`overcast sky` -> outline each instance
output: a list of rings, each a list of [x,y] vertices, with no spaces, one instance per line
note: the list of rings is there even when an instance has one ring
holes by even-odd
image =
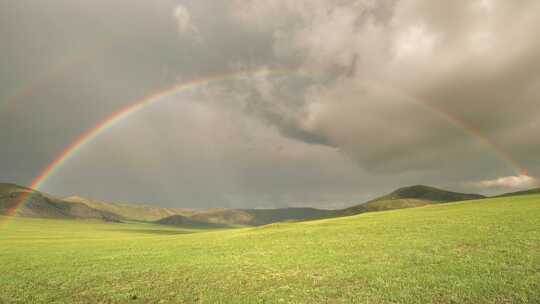
[[[230,77],[172,95],[118,123],[85,146],[43,183],[41,190],[60,196],[76,195],[118,202],[134,202],[179,207],[264,207],[309,206],[333,208],[355,204],[402,186],[424,183],[453,190],[491,194],[535,186],[540,170],[540,2],[535,0],[508,1],[500,0],[435,1],[431,0],[192,0],[105,0],[83,1],[59,0],[0,0],[0,181],[27,185],[73,141],[113,112],[175,83],[248,69],[260,70],[249,77]]]

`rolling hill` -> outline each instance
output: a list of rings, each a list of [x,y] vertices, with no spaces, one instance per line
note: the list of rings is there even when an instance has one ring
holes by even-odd
[[[458,193],[427,186],[414,186],[401,188],[391,193],[365,203],[341,210],[330,210],[310,208],[253,209],[230,209],[224,208],[202,209],[185,209],[163,208],[159,207],[109,203],[76,197],[66,199],[67,201],[84,203],[93,208],[116,213],[127,219],[153,221],[178,215],[191,219],[195,222],[224,225],[259,226],[277,222],[300,221],[345,216],[369,212],[417,207],[440,203],[485,198],[482,195]],[[161,222],[162,225],[176,222],[173,220]]]
[[[64,201],[72,203],[78,203],[87,205],[88,207],[113,213],[118,215],[125,219],[144,221],[154,221],[171,216],[176,215],[188,216],[193,214],[194,210],[174,208],[166,208],[157,206],[153,206],[133,204],[114,203],[80,197],[78,196],[74,196],[63,199]]]
[[[518,196],[527,195],[540,194],[540,188],[534,188],[536,189],[531,189],[522,191],[507,193],[497,196],[495,197],[505,197]]]
[[[200,211],[192,215],[192,218],[202,221],[219,224],[240,225],[259,226],[277,222],[296,221],[325,218],[339,215],[335,210],[326,210],[311,208],[281,208],[279,209],[213,209]]]
[[[414,185],[416,186],[404,187],[396,190],[391,193],[372,200],[366,203],[347,208],[341,211],[341,215],[352,215],[366,212],[370,212],[400,209],[418,207],[435,204],[454,202],[461,201],[482,199],[486,197],[476,194],[468,194],[449,191],[423,185]]]
[[[277,222],[301,221],[353,215],[363,213],[417,207],[441,203],[485,198],[481,195],[458,193],[421,185],[401,188],[391,193],[365,203],[338,210],[329,210],[309,208],[253,209],[229,209],[225,208],[199,209],[164,208],[156,206],[112,203],[75,196],[60,200],[30,189],[11,184],[0,184],[0,201],[3,197],[4,204],[0,203],[0,208],[16,201],[19,194],[32,193],[32,198],[28,204],[18,212],[19,215],[36,217],[73,218],[100,218],[108,220],[131,220],[151,222],[155,222],[165,225],[176,225],[180,222],[188,220],[192,223],[215,225],[228,225],[259,226]]]
[[[63,200],[68,202],[84,204],[92,208],[117,214],[124,219],[133,220],[154,222],[162,224],[166,224],[175,225],[176,220],[189,219],[195,222],[222,225],[232,225],[255,226],[284,221],[294,221],[323,218],[340,215],[336,210],[326,210],[311,208],[291,208],[269,209],[230,209],[226,208],[194,209],[166,208],[155,206],[128,204],[123,204],[107,202],[74,196]],[[168,219],[163,221],[160,219]]]
[[[24,187],[12,184],[0,184],[0,214],[4,214],[14,207],[14,205],[23,200],[27,201],[22,207],[18,208],[16,214],[20,216],[32,217],[49,218],[78,219],[96,219],[108,221],[119,221],[121,218],[114,213],[103,210],[95,209],[81,203],[72,203],[61,200],[40,192]]]
[[[468,194],[449,191],[440,189],[433,187],[422,185],[414,185],[416,186],[405,187],[398,189],[391,193],[385,196],[379,198],[376,200],[384,200],[407,199],[417,199],[439,203],[452,202],[459,201],[481,199],[486,197],[481,195],[475,194]]]
[[[156,224],[163,225],[176,226],[184,228],[206,229],[232,228],[230,225],[222,224],[218,224],[205,221],[201,221],[194,219],[190,217],[179,215],[171,215],[173,216],[166,217],[159,220],[155,221]]]
[[[137,222],[114,223],[17,217],[0,230],[0,303],[379,303],[383,304],[452,303],[477,304],[500,303],[539,303],[540,296],[540,195],[523,195],[389,211],[313,221],[275,224],[265,226],[222,230],[197,229]]]

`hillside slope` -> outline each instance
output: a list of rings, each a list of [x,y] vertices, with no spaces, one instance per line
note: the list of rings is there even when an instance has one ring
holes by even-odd
[[[16,210],[16,214],[20,216],[32,217],[49,218],[80,219],[98,219],[108,221],[119,221],[121,217],[111,212],[91,208],[84,204],[80,203],[72,203],[61,200],[31,189],[11,184],[0,184],[0,215],[5,214],[10,210],[14,208],[16,204],[24,200],[25,202],[21,207]]]
[[[225,208],[197,209],[164,208],[156,206],[111,203],[79,197],[71,197],[61,200],[49,197],[30,189],[9,184],[4,184],[0,189],[6,195],[18,195],[8,193],[22,193],[33,192],[33,199],[23,208],[19,211],[19,215],[39,217],[53,217],[96,218],[134,220],[176,225],[174,219],[187,218],[196,223],[205,223],[213,225],[241,225],[258,226],[278,222],[301,221],[353,215],[368,212],[391,210],[424,206],[433,204],[485,198],[480,195],[459,193],[426,186],[416,186],[401,188],[391,193],[370,201],[366,203],[339,210],[329,210],[310,208],[253,209],[229,209]],[[171,219],[160,222],[159,219]],[[7,201],[16,201],[12,198]]]
[[[370,201],[366,203],[339,210],[329,210],[310,208],[255,209],[220,209],[200,210],[196,212],[190,217],[198,221],[219,224],[238,225],[246,225],[259,226],[277,222],[296,221],[301,221],[353,215],[370,212],[409,208],[449,202],[479,199],[485,198],[484,196],[476,194],[468,194],[448,191],[432,187],[419,185],[418,186],[406,187],[398,189],[391,193]]]
[[[422,185],[417,185],[413,186],[400,188],[387,195],[381,197],[376,199],[375,201],[387,200],[406,199],[416,199],[434,202],[437,203],[453,202],[458,201],[473,200],[485,198],[486,197],[478,194],[468,194],[449,191],[433,187]]]
[[[200,229],[211,229],[224,228],[228,228],[229,226],[225,224],[218,224],[205,221],[199,221],[194,219],[190,217],[179,215],[173,215],[154,222],[157,223],[155,224],[174,226],[185,228]]]
[[[440,189],[433,187],[421,185],[415,185],[417,186],[404,187],[396,190],[388,194],[370,201],[366,203],[347,208],[341,211],[343,215],[352,215],[366,212],[370,212],[400,209],[418,207],[435,204],[471,200],[482,199],[486,197],[476,194],[468,194],[449,191]]]
[[[95,200],[75,196],[73,197],[65,198],[64,201],[84,204],[92,208],[118,214],[124,219],[156,222],[162,224],[170,224],[175,225],[175,219],[190,218],[193,222],[223,225],[250,225],[255,226],[284,221],[293,221],[324,218],[338,215],[337,211],[311,208],[292,208],[270,209],[230,209],[226,208],[194,209],[166,208],[155,206],[113,203]],[[158,221],[161,219],[170,219],[163,221]]]
[[[104,223],[21,218],[16,218],[0,232],[0,283],[0,303],[300,303],[371,303],[390,304],[457,303],[470,304],[513,303],[540,303],[540,195],[521,196],[446,204],[298,223],[282,223],[250,228],[202,232],[179,228],[141,223]]]
[[[201,221],[218,224],[239,225],[248,225],[255,226],[264,225],[276,222],[297,221],[325,218],[339,215],[333,210],[326,210],[311,208],[282,208],[278,209],[219,209],[203,210],[192,215],[191,218]]]
[[[495,196],[498,197],[507,197],[516,196],[529,195],[540,194],[540,188],[534,188],[536,189],[531,189],[522,191],[507,193],[501,195]]]
[[[154,221],[171,216],[176,215],[188,216],[193,214],[194,210],[175,208],[166,208],[157,206],[153,206],[132,204],[126,204],[114,203],[91,199],[76,196],[75,196],[62,199],[68,202],[84,204],[91,208],[105,211],[117,214],[123,218],[132,220],[149,221]]]

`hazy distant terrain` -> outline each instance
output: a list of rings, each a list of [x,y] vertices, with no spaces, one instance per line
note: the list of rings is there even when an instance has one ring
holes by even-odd
[[[417,207],[434,204],[485,198],[481,195],[457,193],[426,186],[414,186],[401,188],[391,193],[365,203],[338,210],[330,210],[310,208],[254,209],[228,209],[224,208],[204,209],[194,209],[164,208],[156,206],[106,202],[79,197],[71,197],[64,199],[56,199],[30,189],[10,184],[0,184],[0,208],[13,205],[18,199],[19,195],[31,192],[31,198],[17,214],[24,216],[55,218],[81,218],[115,220],[129,220],[153,222],[165,225],[180,225],[188,222],[198,225],[210,224],[215,225],[233,225],[256,226],[278,222],[310,220],[352,215],[369,212]]]
[[[102,210],[117,214],[123,218],[128,219],[146,221],[158,220],[173,215],[190,215],[194,212],[192,210],[176,208],[166,208],[155,206],[131,204],[122,204],[106,202],[95,200],[75,196],[64,199],[64,201],[75,203],[81,203],[95,209]]]

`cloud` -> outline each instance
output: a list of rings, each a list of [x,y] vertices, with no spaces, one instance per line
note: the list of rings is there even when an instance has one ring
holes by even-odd
[[[76,194],[131,201],[165,202],[172,206],[282,206],[305,203],[322,206],[338,203],[359,202],[405,184],[430,184],[459,191],[481,191],[491,195],[502,189],[463,182],[487,180],[526,171],[533,177],[540,177],[540,108],[537,101],[540,94],[540,42],[535,31],[540,26],[540,1],[470,0],[441,1],[423,0],[323,0],[137,1],[86,1],[82,10],[79,3],[59,1],[53,5],[33,6],[23,1],[0,5],[2,14],[24,13],[24,18],[7,18],[6,30],[0,34],[8,46],[0,93],[7,94],[42,76],[45,80],[33,94],[8,111],[0,111],[1,180],[26,184],[79,134],[125,106],[174,83],[268,66],[267,70],[252,77],[226,77],[189,95],[186,90],[118,125],[83,150],[45,186],[53,194]],[[55,66],[83,50],[95,54],[64,71],[50,75]],[[99,53],[91,46],[107,44]],[[274,74],[274,67],[288,72]],[[91,21],[100,17],[100,24]]]
[[[495,179],[491,180],[487,180],[476,183],[475,185],[480,188],[496,188],[519,189],[524,189],[532,187],[538,184],[538,180],[534,178],[527,175],[519,175],[517,176],[510,176],[502,177]]]
[[[175,7],[173,15],[176,20],[177,26],[179,33],[184,34],[194,35],[198,35],[199,31],[197,27],[193,23],[190,11],[184,6],[179,4]]]
[[[540,9],[540,3],[533,1],[516,2],[496,1],[453,1],[442,3],[424,0],[378,1],[349,0],[333,1],[311,0],[270,0],[266,1],[236,0],[231,2],[231,16],[249,28],[272,32],[274,55],[282,61],[294,61],[306,72],[321,75],[322,80],[303,91],[298,91],[304,99],[299,108],[297,102],[288,110],[273,113],[279,116],[274,121],[287,121],[289,126],[283,135],[310,134],[302,137],[325,139],[318,142],[335,146],[367,169],[386,173],[459,167],[465,172],[472,162],[488,170],[487,162],[478,161],[486,152],[495,156],[501,152],[513,158],[524,158],[522,149],[531,150],[531,144],[516,144],[516,130],[528,130],[527,135],[521,134],[519,138],[534,138],[533,124],[540,115],[537,98],[540,93],[540,74],[531,72],[540,69],[540,61],[536,55],[540,50],[540,41],[532,38],[540,24],[540,19],[535,17]],[[529,161],[523,167],[534,173],[540,173],[540,168]],[[508,166],[501,160],[498,167]]]

